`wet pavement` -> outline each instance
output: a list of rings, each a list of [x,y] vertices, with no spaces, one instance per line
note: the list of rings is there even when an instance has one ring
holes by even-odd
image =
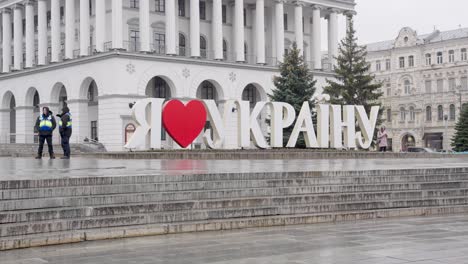
[[[436,264],[459,264],[468,263],[468,215],[457,215],[455,216],[406,218],[370,220],[355,222],[346,222],[335,224],[318,224],[303,226],[294,226],[183,234],[89,242],[74,244],[0,252],[0,263],[5,264],[157,264],[207,263],[218,264],[337,264],[398,264],[403,263]]]
[[[77,157],[70,160],[50,159],[37,160],[30,158],[22,158],[0,157],[0,180],[36,179],[97,176],[124,176],[154,174],[183,174],[240,172],[240,173],[259,172],[306,171],[321,171],[395,169],[426,168],[459,167],[468,167],[468,157],[453,158],[409,159],[337,159],[319,160],[315,159],[307,160],[193,160],[135,160],[101,159],[82,157]]]

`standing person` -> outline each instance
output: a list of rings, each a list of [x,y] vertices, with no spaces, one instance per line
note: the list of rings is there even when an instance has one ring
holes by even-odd
[[[70,159],[70,147],[69,140],[72,134],[72,120],[69,108],[65,105],[62,110],[62,114],[57,116],[61,117],[60,118],[59,125],[59,130],[61,138],[61,144],[63,149],[64,155],[61,159]]]
[[[37,119],[35,125],[35,129],[39,134],[39,145],[38,154],[35,159],[41,159],[42,157],[43,149],[45,141],[47,141],[49,155],[51,159],[55,159],[52,142],[52,136],[53,132],[56,127],[56,123],[55,119],[52,114],[52,113],[48,107],[44,107],[41,115]]]
[[[385,126],[382,126],[377,136],[378,138],[380,151],[382,152],[386,152],[387,147],[388,143],[388,135]]]

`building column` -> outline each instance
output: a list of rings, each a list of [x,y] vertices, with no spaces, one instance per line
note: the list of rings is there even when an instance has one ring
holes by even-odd
[[[322,68],[321,57],[321,16],[320,18],[321,13],[321,9],[318,5],[313,7],[312,18],[313,22],[312,27],[312,57],[314,68],[315,69],[320,69]]]
[[[4,144],[6,143],[10,143],[10,139],[9,135],[10,131],[9,132],[10,116],[10,109],[0,109],[0,143]]]
[[[176,39],[178,35],[178,31],[176,29],[176,24],[177,18],[176,11],[176,1],[166,1],[166,11],[165,9],[166,15],[166,44],[165,46],[166,50],[166,54],[171,55],[175,55],[177,54],[176,49]]]
[[[40,65],[44,65],[48,62],[47,59],[48,37],[47,39],[48,32],[47,27],[47,0],[38,0],[38,64]]]
[[[13,47],[14,51],[14,62],[13,69],[16,70],[21,70],[22,68],[23,56],[23,13],[22,15],[23,10],[23,6],[20,4],[15,4],[13,8],[14,31]]]
[[[200,57],[200,26],[199,5],[199,0],[191,0],[190,3],[190,50],[191,57]]]
[[[223,28],[222,21],[222,0],[213,0],[213,8],[212,29],[213,37],[212,41],[214,49],[214,58],[217,60],[222,60],[223,58],[223,33],[222,26]]]
[[[60,13],[60,0],[51,0],[51,62],[60,62],[61,44],[61,36]]]
[[[65,5],[65,20],[66,18],[65,25],[65,58],[68,59],[72,59],[73,57],[74,44],[75,28],[75,0],[66,0]],[[96,1],[99,2],[101,1]]]
[[[67,101],[67,105],[69,108],[73,118],[73,133],[72,138],[70,138],[71,143],[82,143],[85,137],[89,137],[89,130],[90,128],[88,122],[88,117],[84,115],[88,115],[88,99],[73,99]]]
[[[257,63],[260,64],[265,64],[266,62],[266,57],[265,59],[266,54],[265,47],[265,11],[264,0],[257,0],[256,3],[256,15],[255,20],[256,44]]]
[[[29,144],[34,143],[34,132],[33,125],[35,121],[34,118],[34,106],[19,106],[15,108],[16,114],[16,143],[24,143]]]
[[[244,44],[245,40],[244,33],[244,5],[243,0],[235,0],[234,11],[234,26],[233,24],[234,32],[234,44],[236,55],[236,61],[239,62],[244,62],[245,60],[245,50]]]
[[[303,22],[303,8],[304,4],[300,1],[296,1],[295,10],[295,42],[296,40],[297,47],[300,51],[300,55],[303,56],[304,54],[304,38],[303,27],[304,29]]]
[[[90,40],[90,18],[89,16],[90,4],[89,0],[80,0],[80,56],[89,56]]]
[[[11,10],[8,8],[4,8],[2,11],[2,37],[3,41],[2,45],[3,49],[2,55],[3,59],[3,73],[7,73],[10,72],[11,62],[11,41],[12,37],[11,26]]]
[[[328,55],[331,68],[329,69],[333,69],[333,68],[336,64],[336,59],[335,59],[338,55],[338,22],[337,11],[333,9],[332,8],[331,12],[328,17]]]
[[[115,49],[122,49],[123,47],[123,19],[122,0],[112,0],[112,48]]]
[[[25,4],[25,18],[26,22],[25,31],[25,46],[26,50],[25,51],[26,55],[25,62],[25,67],[27,68],[31,68],[36,63],[34,62],[35,56],[35,45],[34,12],[34,2],[32,1],[27,1]]]
[[[276,37],[276,43],[277,47],[276,50],[276,54],[277,60],[281,62],[283,61],[284,53],[285,46],[284,45],[285,40],[284,35],[284,0],[276,0],[275,3],[275,15]]]
[[[148,0],[140,0],[139,5],[139,19],[140,43],[140,47],[139,51],[144,52],[149,52],[151,51],[150,42],[150,1]],[[170,4],[168,3],[174,1],[166,1],[166,5]],[[170,33],[166,29],[166,34]],[[167,24],[168,23],[166,19],[166,26]],[[138,51],[138,47],[134,47],[137,49]]]
[[[95,24],[96,28],[95,29],[95,34],[96,48],[97,52],[104,52],[105,48],[106,30],[106,1],[96,1]]]

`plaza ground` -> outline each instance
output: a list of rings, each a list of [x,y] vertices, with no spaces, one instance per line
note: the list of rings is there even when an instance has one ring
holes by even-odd
[[[274,160],[185,160],[125,159],[104,159],[84,157],[74,157],[70,160],[50,160],[46,158],[37,161],[32,158],[20,158],[0,157],[0,180],[45,179],[96,176],[121,176],[144,175],[168,175],[221,173],[286,172],[325,171],[379,170],[402,169],[443,168],[468,167],[468,156],[461,154],[459,158],[402,159],[346,159],[296,160],[292,159]]]
[[[468,263],[468,215],[456,215],[452,216],[380,219],[373,221],[345,222],[336,224],[321,224],[302,226],[294,226],[183,234],[101,241],[0,252],[1,264],[46,264],[153,264],[158,263],[173,264],[177,263],[256,264],[266,263],[271,264],[330,264],[334,263],[385,264],[415,263],[426,264],[454,263],[459,264]]]

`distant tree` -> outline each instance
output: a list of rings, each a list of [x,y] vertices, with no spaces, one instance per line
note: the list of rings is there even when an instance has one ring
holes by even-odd
[[[379,100],[383,94],[380,89],[383,85],[375,80],[375,76],[370,73],[370,63],[366,62],[367,51],[365,46],[359,46],[357,43],[356,31],[354,29],[353,20],[350,15],[348,18],[348,26],[345,38],[341,42],[339,46],[339,54],[336,59],[337,63],[336,67],[334,68],[335,76],[333,80],[327,79],[327,84],[323,91],[330,96],[330,103],[342,105],[363,105],[369,114],[372,106],[380,106],[379,117],[377,121],[378,127],[382,122],[382,117],[383,109]],[[374,133],[376,137],[377,132]]]
[[[313,101],[311,101],[316,89],[315,86],[316,82],[312,74],[300,53],[296,43],[293,43],[292,48],[284,57],[283,62],[279,64],[280,76],[275,76],[274,81],[275,88],[274,88],[270,97],[271,101],[284,102],[292,105],[298,114],[305,100],[310,102],[311,112],[314,107]],[[284,144],[285,146],[294,128],[290,127],[285,129],[283,139]],[[301,134],[298,140],[297,147],[305,148],[305,142]]]
[[[459,152],[468,151],[468,107],[463,105],[461,114],[459,119],[455,127],[455,134],[453,138],[452,139],[452,144],[451,144],[455,151]]]

